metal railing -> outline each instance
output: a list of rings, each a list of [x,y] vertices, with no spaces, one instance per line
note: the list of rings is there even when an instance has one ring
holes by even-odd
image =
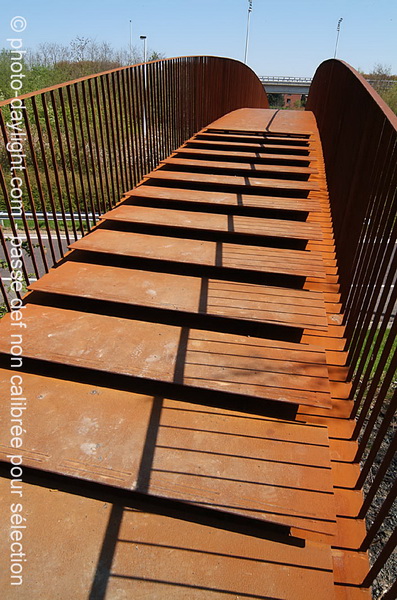
[[[260,76],[259,78],[262,83],[282,83],[301,84],[305,84],[310,85],[312,81],[312,77],[305,77],[283,76]]]
[[[356,423],[352,438],[358,441],[358,450],[354,460],[361,463],[361,472],[355,487],[364,491],[364,502],[358,517],[366,519],[368,530],[360,550],[370,549],[372,566],[364,582],[365,586],[373,585],[375,597],[383,591],[387,579],[391,587],[382,598],[389,600],[397,598],[396,567],[384,569],[388,561],[396,560],[392,555],[397,543],[395,503],[397,495],[397,415],[396,371],[397,367],[397,321],[394,310],[397,298],[397,118],[367,82],[347,64],[331,59],[320,65],[314,78],[306,107],[315,113],[322,141],[329,190],[348,346],[349,379],[352,383],[353,413]]]
[[[124,193],[133,187],[153,168],[196,131],[227,112],[243,107],[267,107],[267,98],[259,79],[246,65],[230,59],[214,57],[183,57],[130,66],[83,78],[21,96],[18,101],[7,100],[0,102],[0,136],[3,142],[0,151],[0,210],[9,214],[7,231],[0,227],[0,240],[3,253],[1,267],[11,270],[11,240],[23,234],[25,243],[20,258],[21,264],[18,270],[25,290],[31,278],[39,278],[66,252],[68,243],[87,233],[97,221],[97,217],[113,207]],[[5,308],[9,308],[10,297],[6,282],[1,279],[0,286]]]
[[[44,225],[44,220],[46,215],[49,222],[54,224],[53,226],[55,229],[55,221],[61,221],[64,217],[67,222],[69,221],[71,225],[77,222],[79,218],[79,213],[59,212],[49,214],[35,211],[36,213],[25,211],[25,215],[28,221],[34,219],[34,213],[43,227]],[[5,229],[10,228],[11,224],[9,213],[6,211],[0,211],[0,225]],[[84,215],[88,220],[91,226],[99,220],[101,214],[97,212],[98,213],[89,213],[86,215]]]

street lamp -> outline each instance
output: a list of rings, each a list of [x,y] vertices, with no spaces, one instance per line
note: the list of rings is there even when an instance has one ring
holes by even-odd
[[[249,37],[250,17],[252,10],[252,6],[253,0],[248,0],[248,12],[247,23],[246,38],[245,51],[244,62],[246,65],[247,61],[248,47]]]
[[[337,54],[337,50],[339,38],[341,22],[343,21],[343,18],[341,18],[338,20],[337,29],[337,34],[335,47],[334,58],[335,59]]]
[[[144,48],[144,62],[147,62],[147,49],[146,44],[147,36],[141,34],[140,39],[143,40]]]
[[[129,22],[130,26],[130,34],[129,43],[130,61],[130,65],[132,62],[132,21],[130,18]]]
[[[147,67],[146,63],[147,61],[147,53],[146,42],[147,38],[145,35],[141,35],[139,39],[143,40],[144,48],[144,64],[143,68],[144,84],[144,89],[145,97],[143,107],[143,132],[144,140],[146,140],[147,130],[146,106],[147,86],[147,75],[146,71]],[[146,158],[146,145],[145,147],[145,160]]]

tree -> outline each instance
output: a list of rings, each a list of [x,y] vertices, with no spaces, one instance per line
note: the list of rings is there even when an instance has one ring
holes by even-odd
[[[365,76],[370,81],[373,88],[383,97],[383,94],[389,89],[389,85],[385,82],[395,78],[391,71],[391,67],[380,63],[376,63],[373,68],[372,72]]]
[[[366,79],[370,81],[372,86],[375,90],[390,107],[396,115],[397,115],[397,76],[392,74],[391,66],[376,62],[370,74],[366,74],[361,71],[359,71]],[[396,81],[394,85],[389,84],[392,79]]]
[[[89,47],[92,46],[93,42],[90,38],[86,38],[77,36],[70,42],[71,54],[71,60],[75,62],[81,62],[87,60],[89,52]]]
[[[116,50],[108,42],[98,42],[90,38],[77,36],[67,45],[51,42],[45,42],[38,45],[36,49],[28,51],[23,60],[25,78],[23,92],[27,93],[82,77],[125,66],[143,62],[142,49],[136,46]],[[10,86],[11,52],[5,48],[0,51],[0,101],[11,97],[12,93]],[[148,54],[148,60],[158,60],[164,58],[164,54],[151,49]]]
[[[284,105],[284,98],[283,94],[279,93],[269,93],[268,95],[267,93],[269,105],[272,108],[282,108]]]

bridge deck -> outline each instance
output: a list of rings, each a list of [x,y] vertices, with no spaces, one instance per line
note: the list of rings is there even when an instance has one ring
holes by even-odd
[[[348,463],[356,446],[346,439],[351,431],[345,363],[346,357],[340,311],[338,280],[321,146],[313,114],[304,112],[243,109],[220,118],[193,137],[127,194],[116,208],[105,215],[94,231],[73,244],[67,258],[32,286],[23,311],[23,393],[30,403],[24,423],[25,502],[29,512],[29,557],[31,575],[39,573],[43,555],[49,557],[55,581],[31,581],[17,598],[28,598],[33,588],[38,597],[61,597],[65,590],[73,598],[181,598],[207,599],[264,598],[296,600],[362,599],[370,597],[360,585],[368,567],[366,555],[358,552],[365,525],[356,518],[362,495],[351,488],[357,471]],[[1,322],[2,392],[9,397],[11,335],[15,334],[15,321],[8,315]],[[3,461],[10,451],[4,444],[0,449]]]

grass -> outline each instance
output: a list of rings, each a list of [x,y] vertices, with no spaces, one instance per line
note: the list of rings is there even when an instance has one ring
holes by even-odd
[[[11,229],[10,219],[2,218],[1,222],[4,229]],[[36,230],[34,219],[27,219],[27,225],[29,230]],[[17,225],[19,231],[24,231],[24,224],[22,220],[16,218],[15,222]],[[40,229],[46,229],[46,224],[44,220],[39,220],[38,223]],[[55,230],[55,226],[54,221],[49,220],[49,226],[50,230]],[[65,230],[64,224],[58,220],[58,226],[60,230]]]
[[[374,358],[373,353],[375,346],[380,334],[380,328],[378,328],[371,343],[370,350],[366,359],[364,367],[364,372],[368,368],[370,361],[374,361],[371,368],[371,377],[373,376],[383,356],[384,350],[390,334],[390,329],[386,329],[380,344],[379,348],[375,357]],[[392,345],[387,358],[384,369],[384,372],[388,372],[392,359],[397,348],[397,336],[393,341]],[[361,350],[359,362],[361,362],[364,348],[365,348],[370,334],[370,329],[367,333]]]

